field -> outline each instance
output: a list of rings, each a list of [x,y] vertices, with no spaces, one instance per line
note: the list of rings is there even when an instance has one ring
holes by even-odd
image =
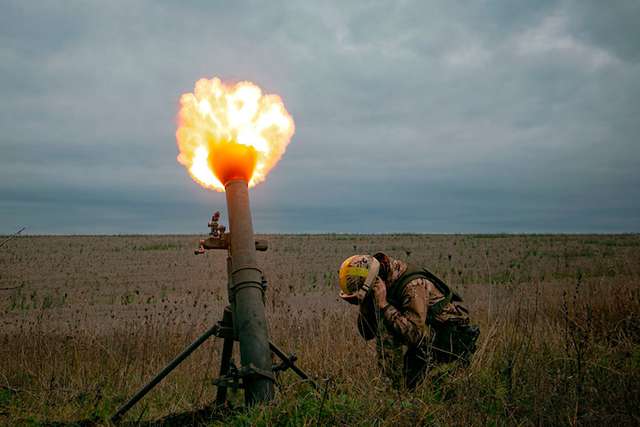
[[[245,411],[229,411],[206,421],[197,410],[213,401],[221,341],[211,339],[129,412],[125,420],[135,424],[173,424],[192,423],[252,425],[545,425],[639,425],[640,413],[640,236],[488,235],[272,235],[268,252],[259,254],[259,262],[269,281],[266,302],[271,337],[280,347],[296,353],[301,367],[314,375],[322,387],[317,394],[287,371],[280,376],[277,398],[272,404]],[[112,412],[198,335],[219,320],[227,301],[225,253],[213,251],[197,257],[192,254],[199,236],[18,237],[0,248],[0,424],[105,423]],[[362,341],[355,329],[356,311],[336,297],[337,267],[350,254],[381,251],[428,267],[461,293],[482,331],[478,350],[470,368],[434,372],[415,393],[394,391],[376,371],[374,343]],[[240,403],[240,392],[232,398]]]

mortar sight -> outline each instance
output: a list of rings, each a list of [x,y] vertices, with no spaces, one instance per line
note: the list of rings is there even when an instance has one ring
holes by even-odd
[[[210,226],[210,235],[215,238],[220,237],[220,235],[224,234],[226,227],[218,224],[218,222],[220,218],[220,213],[221,212],[217,211],[212,215],[211,221],[209,221],[208,226],[209,228]]]
[[[230,250],[230,238],[229,233],[226,232],[226,227],[219,224],[221,214],[217,210],[212,216],[211,221],[208,222],[208,226],[211,230],[208,238],[199,241],[199,247],[194,252],[195,255],[204,254],[206,250],[217,249],[226,250]],[[264,252],[268,250],[268,241],[261,239],[255,239],[255,250]]]

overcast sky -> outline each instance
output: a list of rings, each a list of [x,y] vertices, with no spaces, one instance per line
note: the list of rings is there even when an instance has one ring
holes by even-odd
[[[640,1],[446,1],[346,2],[258,1],[254,2],[0,1],[0,235],[28,226],[29,233],[206,233],[206,221],[214,209],[226,210],[223,194],[201,189],[176,160],[175,129],[179,95],[191,91],[197,78],[218,76],[227,81],[249,80],[282,97],[296,124],[296,133],[283,158],[266,180],[251,191],[255,229],[260,232],[640,232]]]

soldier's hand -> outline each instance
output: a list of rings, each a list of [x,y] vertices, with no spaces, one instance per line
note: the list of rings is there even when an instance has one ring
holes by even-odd
[[[377,278],[372,287],[373,292],[375,301],[378,308],[386,307],[387,303],[387,292],[385,283],[379,278]]]

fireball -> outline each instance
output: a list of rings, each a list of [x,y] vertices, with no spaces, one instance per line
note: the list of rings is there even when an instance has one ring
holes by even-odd
[[[285,108],[280,96],[270,94],[263,94],[261,89],[253,83],[245,81],[230,85],[225,84],[218,78],[197,80],[194,93],[186,93],[181,96],[176,137],[179,151],[178,162],[185,166],[194,180],[204,187],[218,191],[224,191],[224,186],[229,180],[240,179],[247,181],[250,187],[264,181],[267,175],[283,155],[295,129],[293,120]]]

